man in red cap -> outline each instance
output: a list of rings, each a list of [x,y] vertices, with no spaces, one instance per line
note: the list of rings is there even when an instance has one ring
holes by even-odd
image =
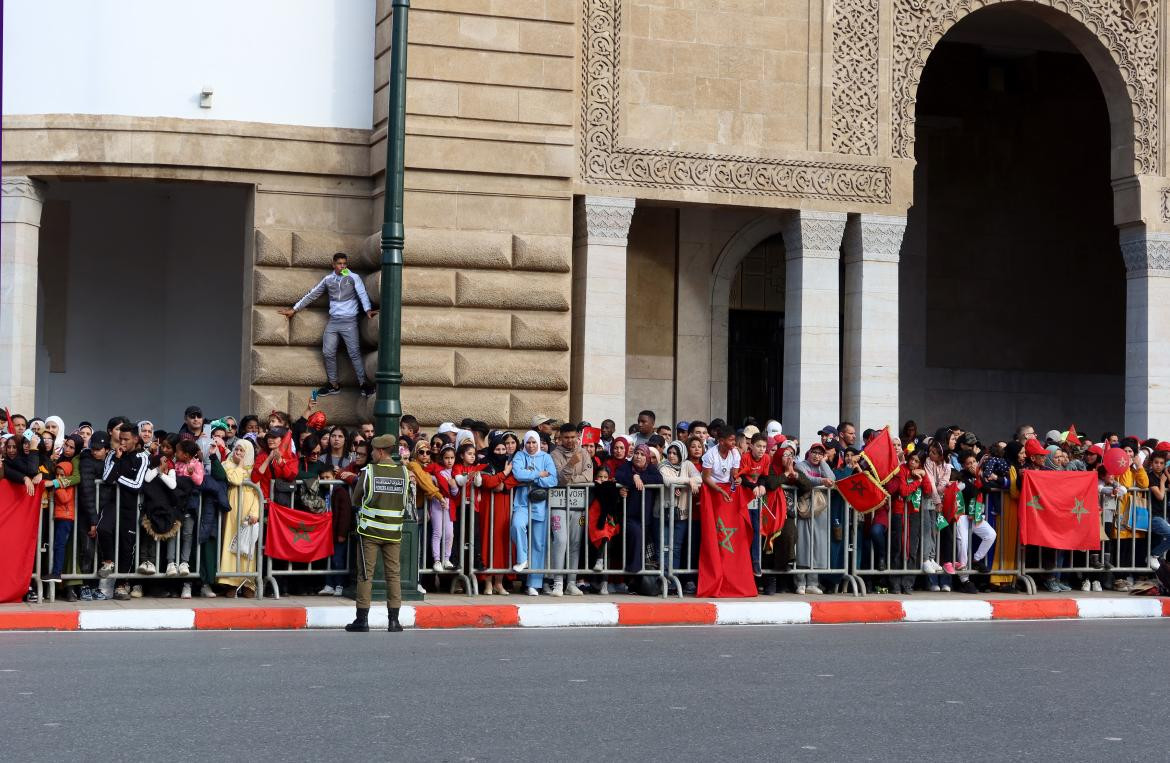
[[[1030,462],[1026,468],[1039,469],[1044,469],[1044,463],[1048,453],[1047,449],[1040,443],[1038,439],[1032,438],[1025,441],[1025,452],[1027,457]]]

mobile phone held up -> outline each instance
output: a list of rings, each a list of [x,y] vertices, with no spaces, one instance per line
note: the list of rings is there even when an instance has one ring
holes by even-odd
[[[314,389],[311,393],[311,400],[315,403],[318,399],[318,391]]]

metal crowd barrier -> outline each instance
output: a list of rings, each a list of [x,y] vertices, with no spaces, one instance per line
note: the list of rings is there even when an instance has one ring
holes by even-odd
[[[919,576],[926,576],[932,585],[950,586],[952,575],[943,571],[933,571],[926,565],[932,561],[938,566],[959,561],[959,526],[957,522],[941,530],[937,527],[938,505],[925,500],[919,509],[907,508],[903,514],[894,514],[891,498],[880,509],[864,514],[853,512],[853,536],[858,540],[852,555],[851,571],[866,594],[870,590],[866,579],[890,578],[910,578],[909,584],[912,588]],[[1025,593],[1035,593],[1034,582],[1020,570],[1022,558],[1018,545],[1014,554],[1000,554],[1005,544],[997,519],[1002,516],[1002,498],[999,498],[999,511],[993,513],[989,505],[987,521],[997,530],[997,537],[987,555],[990,570],[987,575],[1013,578],[1013,586],[1023,586]],[[974,569],[974,556],[980,542],[973,523],[968,523],[967,534],[968,557],[966,564],[955,572],[954,577],[960,580],[962,575],[983,574]],[[876,514],[885,510],[887,524],[878,523]],[[991,489],[990,494],[1000,495],[1000,491]],[[883,532],[876,532],[876,527],[883,527]]]
[[[757,511],[762,512],[763,508],[749,508],[758,540],[753,546],[753,563],[759,564],[758,587],[765,586],[770,577],[776,582],[783,580],[791,581],[794,586],[810,585],[831,587],[835,592],[847,592],[857,596],[864,595],[864,586],[853,573],[849,564],[854,537],[850,531],[850,523],[843,521],[835,527],[833,523],[833,489],[825,487],[813,487],[810,492],[825,495],[826,503],[822,513],[801,519],[797,515],[798,490],[794,487],[782,485],[787,505],[787,515],[781,535],[774,539],[772,552],[766,551],[764,539],[758,534],[759,522]],[[692,507],[686,522],[686,547],[680,567],[672,567],[670,576],[680,599],[684,590],[680,575],[697,576],[698,570],[691,560],[697,561],[693,543],[699,523],[698,513],[698,496],[692,496]],[[670,515],[670,538],[674,536],[678,514],[672,508]],[[833,550],[835,545],[843,551],[838,556]],[[843,561],[834,565],[834,556]],[[759,557],[755,558],[754,551],[759,548]],[[831,583],[824,578],[838,578]]]
[[[103,561],[113,561],[113,571],[106,577],[114,582],[167,581],[196,584],[215,584],[220,577],[254,578],[258,599],[263,595],[260,566],[256,561],[263,556],[263,530],[259,535],[251,561],[254,570],[248,572],[243,561],[249,556],[240,548],[235,551],[236,569],[209,582],[202,579],[203,544],[197,542],[205,508],[203,491],[199,491],[199,500],[193,524],[189,565],[190,571],[188,575],[165,575],[167,562],[181,563],[182,529],[172,539],[143,541],[143,537],[150,538],[141,524],[143,499],[139,492],[133,512],[134,522],[132,556],[128,571],[124,571],[122,528],[122,490],[113,484],[114,497],[112,542],[114,559],[101,560],[103,528],[102,480],[95,480],[95,509],[98,519],[97,537],[88,539],[88,530],[81,527],[81,509],[76,503],[66,563],[60,578],[63,585],[80,585],[84,581],[100,579],[99,570]],[[39,602],[44,600],[45,572],[51,574],[56,554],[56,526],[53,516],[53,492],[45,491],[49,498],[45,516],[38,524],[37,555],[33,578]],[[203,543],[214,543],[218,569],[223,557],[223,542],[229,531],[226,511],[218,520],[218,534]],[[247,481],[237,486],[227,485],[227,491],[238,491],[237,506],[242,506],[244,490],[256,491],[262,518],[264,513],[264,497],[257,484]],[[155,565],[156,573],[143,573],[138,571],[146,560]],[[48,586],[48,601],[55,602],[56,584]],[[180,524],[187,510],[181,509]],[[87,539],[80,549],[83,534]]]
[[[450,551],[447,559],[453,564],[453,569],[436,570],[434,566],[435,558],[433,551],[433,535],[435,528],[431,511],[430,499],[422,498],[425,505],[419,506],[420,501],[416,498],[415,505],[419,530],[417,547],[419,577],[426,575],[434,576],[441,581],[445,577],[450,577],[448,587],[449,593],[458,593],[457,587],[462,586],[462,592],[469,597],[475,595],[475,584],[466,571],[468,521],[467,516],[470,503],[466,498],[468,491],[462,491],[458,505],[457,515],[454,521]],[[439,562],[443,561],[442,556],[442,523],[439,523]],[[436,511],[450,511],[445,507],[438,507]],[[432,563],[427,564],[428,557]],[[422,495],[420,490],[416,495]]]
[[[620,532],[600,549],[595,549],[589,541],[588,514],[593,498],[594,484],[548,487],[544,521],[536,520],[529,510],[526,524],[526,557],[530,566],[518,573],[512,566],[516,556],[514,510],[509,508],[507,552],[504,559],[496,559],[495,544],[490,543],[483,549],[480,526],[484,523],[493,528],[497,523],[495,501],[486,501],[487,515],[481,518],[476,511],[464,512],[469,521],[466,537],[475,573],[481,580],[497,576],[527,579],[534,575],[542,578],[538,590],[563,578],[564,592],[580,578],[593,578],[603,592],[608,590],[609,578],[615,576],[654,578],[658,596],[667,597],[667,577],[664,561],[667,550],[664,511],[654,516],[653,507],[662,503],[670,492],[664,485],[647,485],[643,488],[641,540],[632,550],[637,555],[637,563],[631,564],[628,539],[631,528],[629,520],[639,510],[634,490],[621,499]],[[558,541],[563,533],[564,553],[554,559],[554,540]],[[580,562],[575,568],[567,565],[574,544]],[[574,523],[582,528],[577,545],[572,540]],[[544,564],[532,565],[534,551],[544,555]],[[471,486],[466,504],[474,503],[477,489]],[[515,507],[515,489],[508,504]],[[475,586],[471,586],[472,595],[482,595]],[[562,521],[554,522],[554,514]]]
[[[264,570],[264,579],[271,585],[273,598],[279,599],[281,595],[280,578],[299,577],[315,577],[324,578],[327,585],[330,578],[344,578],[344,585],[348,585],[351,572],[350,561],[353,557],[352,531],[341,553],[344,563],[339,567],[334,566],[335,559],[339,556],[337,548],[332,556],[305,563],[265,557]],[[349,487],[343,480],[319,480],[318,485],[326,506],[324,513],[333,512],[332,494],[335,487],[340,487],[348,491]],[[295,481],[289,508],[301,511],[311,511],[306,507],[298,505],[298,499],[303,481]],[[265,534],[269,517],[266,509],[262,514],[261,536]]]

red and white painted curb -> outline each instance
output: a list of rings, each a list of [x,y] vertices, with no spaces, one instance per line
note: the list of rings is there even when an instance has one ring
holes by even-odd
[[[676,625],[925,622],[1061,619],[1142,618],[1170,617],[1170,598],[1115,597],[1072,599],[1004,599],[807,601],[729,601],[523,604],[515,605],[445,604],[401,607],[400,622],[406,627],[426,629],[481,627],[555,627]],[[27,630],[50,631],[97,630],[241,630],[326,629],[342,627],[354,617],[353,606],[255,607],[172,609],[112,609],[0,612],[0,631]],[[374,606],[370,613],[371,629],[387,627],[386,608]]]

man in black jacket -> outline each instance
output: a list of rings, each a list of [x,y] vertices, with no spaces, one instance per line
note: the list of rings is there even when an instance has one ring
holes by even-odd
[[[149,459],[142,447],[136,428],[131,424],[124,424],[116,430],[119,440],[114,450],[107,455],[103,467],[102,482],[116,492],[116,497],[111,494],[108,504],[103,492],[98,527],[103,560],[99,572],[99,577],[109,577],[114,571],[114,544],[116,531],[118,546],[118,573],[133,573],[136,561],[135,547],[138,536],[138,497],[149,469]],[[131,595],[124,583],[116,587],[114,595],[115,599],[128,599]],[[141,596],[141,586],[135,586],[135,593]]]

